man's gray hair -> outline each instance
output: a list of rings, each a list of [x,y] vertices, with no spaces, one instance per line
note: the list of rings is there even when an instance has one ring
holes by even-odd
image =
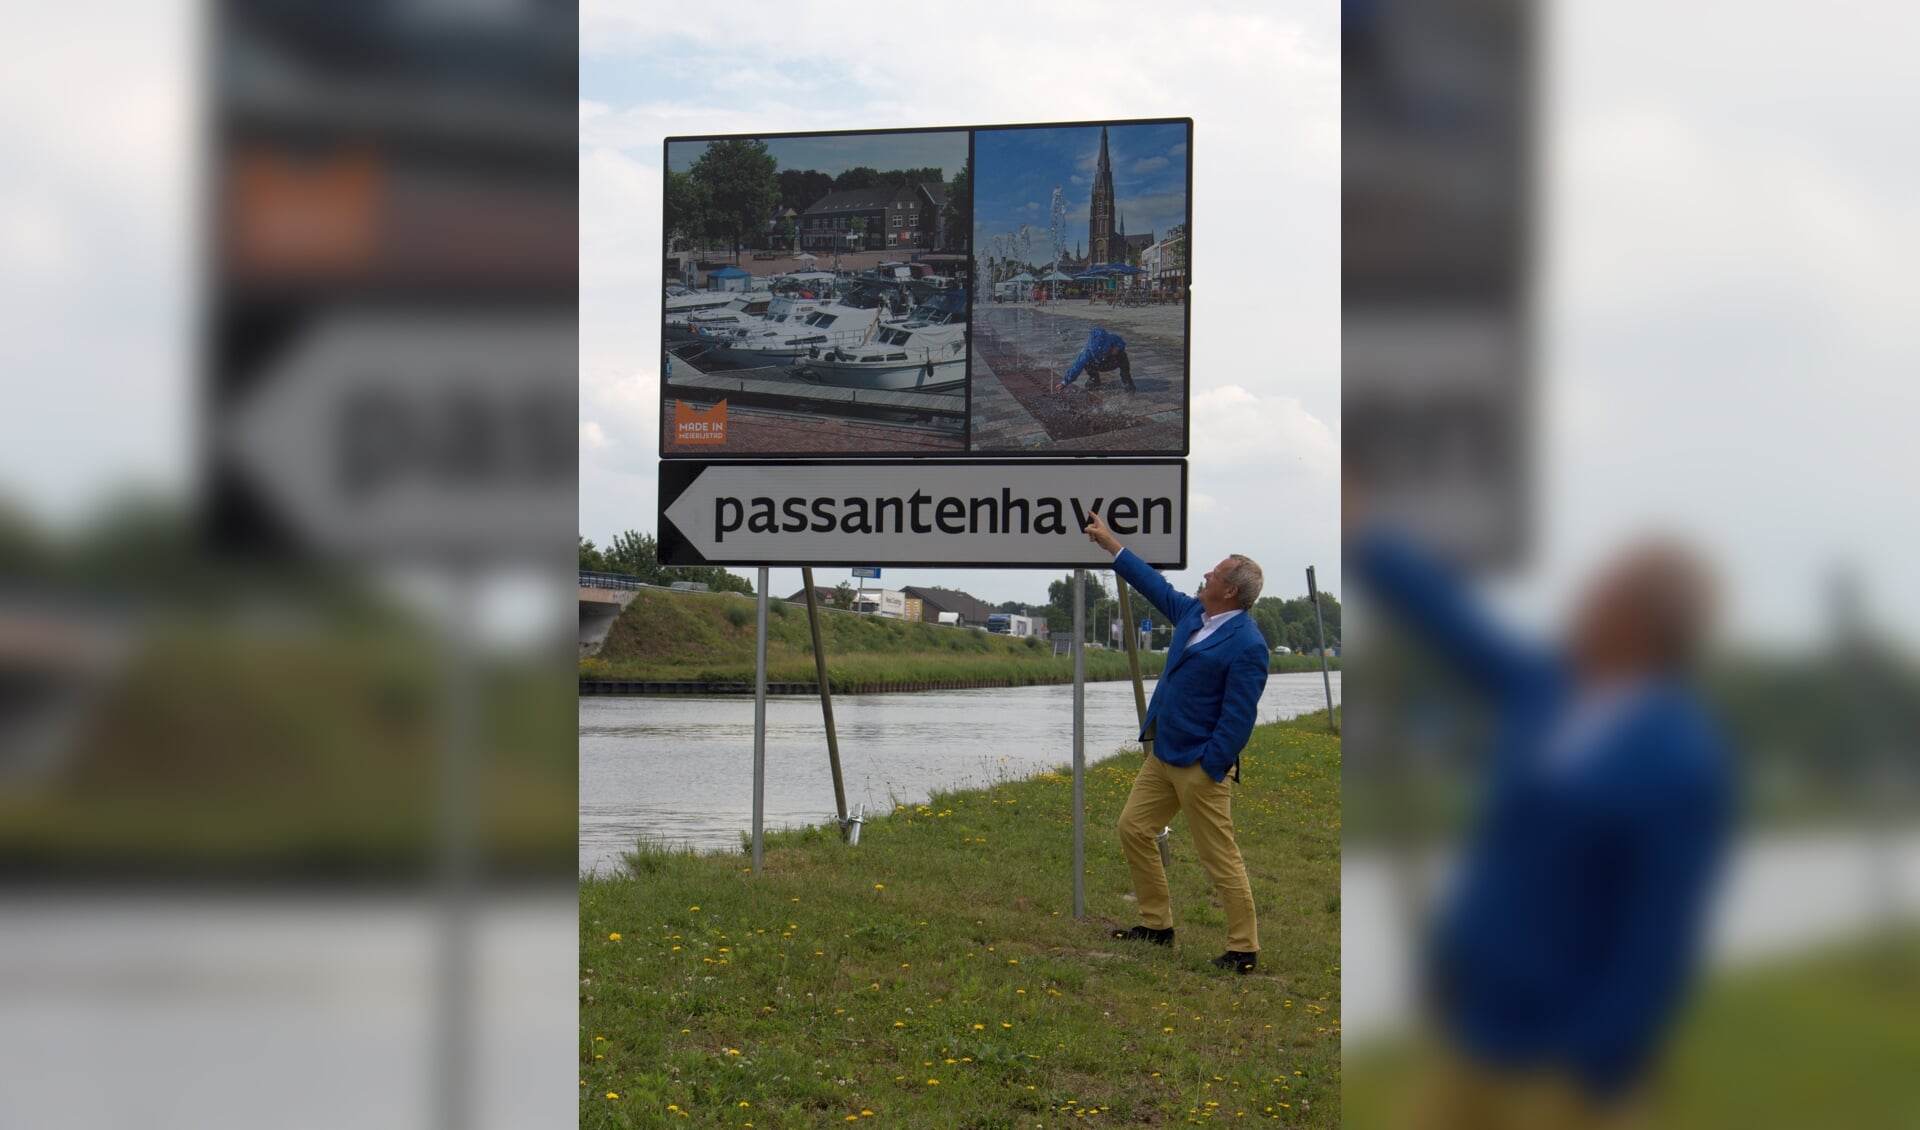
[[[1243,610],[1252,608],[1262,591],[1264,581],[1262,568],[1249,557],[1238,554],[1231,554],[1228,559],[1234,563],[1222,578],[1224,583],[1235,587],[1238,591],[1236,599]]]

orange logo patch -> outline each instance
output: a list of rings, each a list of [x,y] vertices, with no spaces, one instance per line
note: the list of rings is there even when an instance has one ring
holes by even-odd
[[[723,399],[706,410],[676,400],[674,412],[674,441],[676,445],[722,444],[726,442],[727,401]]]

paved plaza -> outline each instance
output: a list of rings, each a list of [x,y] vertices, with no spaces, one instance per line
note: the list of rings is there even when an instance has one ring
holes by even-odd
[[[1179,306],[1129,308],[1075,300],[1037,305],[974,303],[971,394],[972,449],[1038,455],[1057,451],[1179,455],[1183,451],[1187,377],[1184,352],[1186,310]],[[1099,390],[1092,389],[1085,374],[1062,394],[1051,388],[1079,352],[1095,325],[1120,334],[1127,342],[1136,392],[1127,394],[1116,371],[1103,374]]]

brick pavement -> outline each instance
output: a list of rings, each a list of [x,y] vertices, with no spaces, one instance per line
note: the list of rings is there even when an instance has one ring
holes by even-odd
[[[1184,312],[1177,308],[1114,309],[1076,301],[1044,306],[978,304],[973,308],[972,449],[1040,455],[1050,452],[1097,451],[1177,455],[1183,447],[1183,414],[1187,383],[1183,352]],[[1085,374],[1063,394],[1050,387],[1078,353],[1094,325],[1104,325],[1126,337],[1137,393],[1127,394],[1115,373],[1103,374],[1100,390],[1092,390]]]
[[[853,418],[803,415],[730,403],[728,409],[728,443],[723,447],[690,446],[678,449],[692,457],[734,456],[764,454],[810,454],[856,456],[955,454],[965,451],[964,437],[957,421],[953,427],[943,428]],[[663,399],[662,424],[663,450],[672,452],[673,397]],[[686,398],[687,402],[707,406],[711,401]]]

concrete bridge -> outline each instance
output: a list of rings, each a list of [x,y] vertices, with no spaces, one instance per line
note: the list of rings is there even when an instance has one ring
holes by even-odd
[[[642,588],[650,587],[633,577],[582,571],[579,575],[579,657],[586,658],[597,653],[613,623]]]

